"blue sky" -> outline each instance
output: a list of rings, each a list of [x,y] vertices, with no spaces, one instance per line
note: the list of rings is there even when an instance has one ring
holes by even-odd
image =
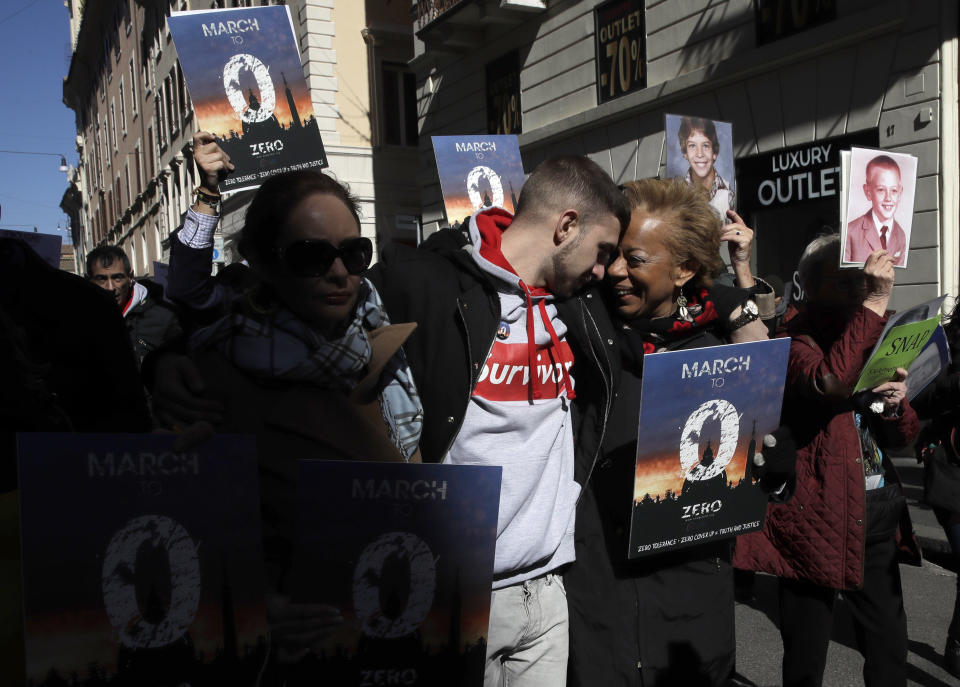
[[[4,0],[0,5],[0,62],[4,67],[0,74],[0,85],[6,101],[0,121],[0,150],[47,152],[65,156],[69,165],[77,165],[75,115],[62,103],[62,81],[69,67],[69,15],[61,0]],[[59,224],[61,235],[68,241],[68,218],[58,206],[67,185],[66,175],[58,171],[59,159],[53,156],[0,153],[0,228],[31,231],[35,225],[40,232],[57,233]]]

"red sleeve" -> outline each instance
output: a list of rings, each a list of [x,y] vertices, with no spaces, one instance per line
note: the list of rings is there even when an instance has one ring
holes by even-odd
[[[824,392],[823,379],[831,374],[840,382],[852,389],[871,351],[883,329],[886,319],[861,305],[849,318],[840,334],[827,349],[821,348],[810,334],[816,331],[815,324],[797,327],[787,332],[792,338],[787,375],[787,387],[795,393],[806,396],[822,396]]]

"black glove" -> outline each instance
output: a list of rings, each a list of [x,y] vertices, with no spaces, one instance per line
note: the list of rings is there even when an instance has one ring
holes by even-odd
[[[764,436],[761,452],[750,458],[754,461],[754,471],[759,477],[758,482],[762,489],[768,494],[771,501],[782,503],[790,499],[796,487],[796,468],[797,450],[789,427],[783,425],[772,433]]]

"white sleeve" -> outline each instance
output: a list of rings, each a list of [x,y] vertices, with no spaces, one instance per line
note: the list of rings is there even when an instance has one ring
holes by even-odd
[[[188,207],[183,225],[178,234],[179,240],[186,246],[197,249],[210,248],[213,244],[213,237],[220,218],[220,215],[208,215],[195,212],[192,208]]]

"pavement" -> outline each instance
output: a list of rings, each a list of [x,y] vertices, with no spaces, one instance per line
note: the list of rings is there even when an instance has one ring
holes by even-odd
[[[957,561],[953,559],[946,538],[931,509],[923,501],[923,468],[907,450],[892,458],[901,476],[916,535],[925,557],[922,567],[901,565],[901,574],[908,625],[908,684],[929,687],[960,687],[960,681],[942,669],[942,655],[947,627],[951,621],[957,582]],[[782,645],[780,641],[776,577],[756,575],[754,585],[754,598],[747,603],[738,603],[736,607],[738,672],[762,687],[781,684]],[[857,649],[849,612],[841,601],[836,608],[834,626],[823,683],[825,687],[844,687],[863,684],[862,671],[863,661]]]

